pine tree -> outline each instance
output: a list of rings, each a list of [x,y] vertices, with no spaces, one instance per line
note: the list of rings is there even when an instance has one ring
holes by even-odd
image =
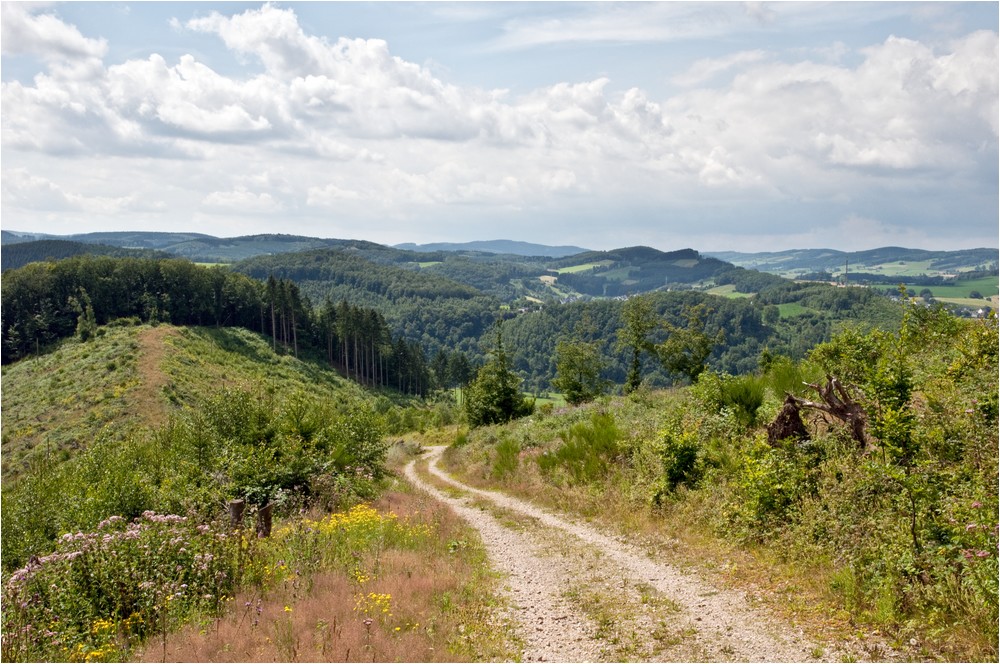
[[[498,322],[496,326],[496,346],[491,353],[491,358],[478,372],[467,390],[465,401],[465,410],[471,427],[501,423],[531,414],[534,408],[534,401],[524,398],[520,390],[521,378],[512,371],[503,345],[502,334],[502,325]]]

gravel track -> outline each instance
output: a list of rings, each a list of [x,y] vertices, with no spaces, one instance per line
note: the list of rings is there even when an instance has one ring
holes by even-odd
[[[425,455],[430,474],[467,495],[456,497],[446,494],[419,477],[414,460],[405,467],[405,475],[414,485],[449,506],[479,532],[494,568],[506,575],[513,620],[521,626],[524,661],[616,661],[620,660],[697,661],[838,661],[847,654],[827,648],[751,606],[742,592],[717,588],[666,563],[655,561],[635,546],[585,525],[557,516],[502,493],[474,488],[456,481],[436,466],[444,447],[430,447]],[[581,605],[580,590],[594,586],[594,597],[604,597],[616,604],[620,615],[606,618]],[[485,501],[522,521],[509,527],[479,504]],[[628,622],[629,630],[612,629],[615,622]],[[649,602],[650,587],[661,600]],[[864,656],[852,648],[851,659]],[[600,594],[615,585],[611,595]],[[641,603],[635,596],[643,592]]]

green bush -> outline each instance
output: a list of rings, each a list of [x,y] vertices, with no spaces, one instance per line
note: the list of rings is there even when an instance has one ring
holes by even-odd
[[[239,573],[240,541],[215,525],[198,525],[185,517],[147,512],[131,521],[115,516],[100,522],[93,532],[68,533],[59,539],[52,554],[32,558],[24,568],[12,572],[3,587],[3,661],[127,661],[131,646],[153,631],[163,630],[196,612],[216,612],[233,592]]]
[[[739,423],[746,428],[750,428],[756,424],[758,411],[764,402],[765,394],[765,384],[762,379],[751,375],[737,376],[722,383],[722,398],[723,404],[734,412]]]
[[[546,451],[536,459],[542,472],[551,475],[558,469],[567,473],[574,483],[580,484],[594,480],[605,472],[609,464],[620,452],[618,443],[622,435],[615,423],[614,417],[609,413],[594,412],[589,422],[579,422],[558,434],[562,442],[555,450]]]
[[[654,504],[659,505],[667,495],[674,493],[680,485],[695,488],[703,476],[704,466],[696,433],[691,431],[669,429],[661,433],[662,447],[659,448],[662,461],[663,475],[662,482],[653,497]]]
[[[516,474],[519,463],[520,445],[515,441],[506,438],[496,445],[493,458],[492,473],[494,479],[502,481]]]

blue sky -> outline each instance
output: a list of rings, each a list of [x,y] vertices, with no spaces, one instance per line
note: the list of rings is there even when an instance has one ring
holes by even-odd
[[[984,3],[677,3],[445,3],[6,2],[2,4],[2,112],[0,130],[3,229],[65,234],[103,230],[177,230],[224,236],[276,232],[393,243],[511,239],[603,249],[642,244],[664,249],[757,251],[820,247],[854,250],[890,245],[944,249],[998,245],[998,3]]]

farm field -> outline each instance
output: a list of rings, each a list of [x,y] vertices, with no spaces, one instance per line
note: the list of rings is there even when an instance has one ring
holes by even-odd
[[[736,292],[736,286],[732,284],[727,284],[725,285],[713,287],[705,291],[706,293],[729,298],[745,298],[752,297],[753,294],[749,293]]]
[[[954,285],[932,286],[929,287],[936,298],[956,298],[967,297],[970,292],[977,291],[985,297],[994,296],[1000,294],[1000,280],[995,276],[971,280],[961,281]]]
[[[600,261],[594,262],[567,267],[558,268],[555,271],[560,274],[571,274],[578,273],[597,268],[607,267],[611,265],[614,261]]]

